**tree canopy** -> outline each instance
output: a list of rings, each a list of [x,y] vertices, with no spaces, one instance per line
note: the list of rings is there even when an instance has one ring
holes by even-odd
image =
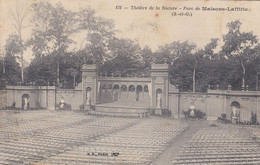
[[[150,63],[168,63],[170,67],[170,82],[178,87],[181,91],[205,92],[209,86],[221,89],[226,89],[228,85],[232,85],[232,88],[239,90],[248,86],[250,90],[255,90],[258,88],[260,65],[260,47],[257,37],[251,32],[245,32],[241,31],[242,24],[239,20],[233,21],[227,24],[228,32],[220,38],[213,38],[203,48],[198,48],[195,44],[188,41],[173,41],[165,45],[159,46],[158,50],[154,51],[148,46],[142,47],[136,42],[132,40],[117,37],[117,30],[113,20],[107,19],[97,16],[94,10],[90,8],[79,9],[76,13],[64,8],[61,3],[54,5],[47,2],[35,2],[31,7],[32,15],[31,19],[32,29],[31,35],[28,41],[21,41],[21,36],[18,34],[10,34],[6,41],[4,57],[0,65],[1,79],[3,76],[3,67],[6,71],[5,74],[9,84],[15,84],[21,81],[21,67],[18,62],[25,49],[31,49],[34,56],[34,58],[25,70],[25,79],[26,83],[33,82],[38,85],[56,84],[62,88],[73,88],[77,83],[81,82],[81,66],[85,63],[89,64],[94,63],[98,66],[100,73],[117,76],[149,76]],[[74,40],[80,36],[82,40]],[[221,39],[224,44],[219,44]]]

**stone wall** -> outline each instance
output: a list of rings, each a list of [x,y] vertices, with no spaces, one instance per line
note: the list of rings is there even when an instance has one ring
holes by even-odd
[[[231,104],[235,102],[239,103],[240,107],[240,121],[250,121],[251,113],[257,113],[258,121],[260,120],[260,91],[233,91],[229,90],[225,91],[219,90],[210,90],[206,93],[200,93],[180,92],[173,86],[169,84],[169,88],[168,95],[169,100],[165,101],[166,104],[168,101],[168,108],[171,112],[174,117],[183,117],[183,111],[186,111],[193,103],[197,110],[198,109],[206,113],[208,118],[216,119],[216,118],[221,116],[222,113],[226,114],[229,120],[231,116]],[[7,90],[0,90],[0,97],[1,101],[0,104],[0,108],[9,107],[15,102],[16,108],[22,108],[22,97],[25,95],[29,96],[30,107],[33,108],[39,108],[39,107],[51,109],[55,109],[55,105],[60,103],[62,97],[66,104],[70,104],[72,109],[75,110],[80,109],[80,105],[83,105],[83,100],[82,87],[78,87],[75,89],[59,89],[53,86],[7,86]],[[136,96],[136,92],[122,92],[119,97],[120,100],[135,100]],[[149,92],[140,93],[140,101],[150,102]],[[107,93],[107,96],[105,93],[101,93],[101,102],[105,102],[105,100],[112,101],[107,98],[113,99],[112,93]]]
[[[0,90],[0,109],[2,109],[7,106],[7,91],[5,90]]]
[[[79,109],[79,107],[82,103],[82,90],[78,89],[59,89],[53,86],[7,86],[6,93],[6,103],[5,107],[10,107],[15,101],[15,107],[18,108],[22,108],[22,98],[24,95],[28,95],[30,99],[29,100],[30,108],[40,108],[55,109],[55,105],[60,103],[62,96],[65,101],[65,103],[70,104],[72,109]]]
[[[71,109],[73,110],[77,110],[80,109],[80,105],[82,105],[82,92],[81,90],[65,89],[59,89],[57,92],[56,99],[56,103],[59,103],[61,100],[63,96],[64,102],[71,105]]]
[[[203,112],[207,114],[208,118],[215,118],[220,117],[222,113],[226,114],[229,120],[231,116],[231,104],[234,102],[238,102],[240,105],[240,121],[250,121],[251,113],[257,113],[258,120],[260,120],[260,92],[252,91],[227,91],[213,90],[209,90],[208,93],[204,93],[174,92],[169,92],[169,108],[174,116],[175,117],[183,117],[183,111],[186,111],[193,103],[196,108]]]

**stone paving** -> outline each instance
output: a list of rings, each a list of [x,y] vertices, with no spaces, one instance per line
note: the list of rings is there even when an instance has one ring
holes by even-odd
[[[159,158],[162,158],[164,153],[176,142],[176,139],[181,139],[189,129],[193,129],[194,124],[190,121],[167,118],[152,117],[143,119],[135,118],[103,117],[85,115],[84,113],[78,113],[70,111],[58,111],[41,110],[37,111],[0,111],[0,164],[77,164],[97,164],[101,165],[106,164],[150,164]],[[260,131],[259,127],[243,127],[232,125],[226,125],[218,123],[216,127],[204,126],[193,132],[188,140],[179,148],[174,150],[169,160],[163,160],[160,164],[260,164]],[[204,125],[209,123],[205,120]]]

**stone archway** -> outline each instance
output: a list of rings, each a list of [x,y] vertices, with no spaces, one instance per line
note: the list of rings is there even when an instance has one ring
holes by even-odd
[[[148,92],[148,85],[145,85],[144,88],[144,92]]]
[[[231,118],[232,122],[236,123],[240,121],[240,107],[241,107],[239,102],[235,101],[234,101],[230,104],[231,110]]]
[[[130,92],[134,92],[135,90],[135,86],[134,85],[130,85],[128,89]]]
[[[136,101],[139,101],[140,99],[140,94],[143,90],[143,87],[140,85],[139,84],[136,88]]]
[[[30,96],[28,94],[24,94],[23,96],[22,94],[22,109],[26,110],[30,108]]]
[[[113,90],[113,101],[118,101],[119,99],[119,85],[115,84],[117,85],[114,85]]]

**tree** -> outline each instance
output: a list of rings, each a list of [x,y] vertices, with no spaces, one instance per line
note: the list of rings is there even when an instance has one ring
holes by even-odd
[[[154,52],[152,52],[151,48],[147,46],[145,46],[141,51],[141,55],[142,59],[141,64],[139,69],[144,73],[140,73],[145,76],[149,76],[150,74],[150,66],[153,61],[154,63],[155,56]]]
[[[50,20],[50,29],[48,30],[48,34],[50,38],[51,43],[53,43],[54,47],[54,51],[57,56],[57,84],[59,84],[60,80],[60,57],[63,53],[64,54],[70,43],[74,42],[73,41],[70,37],[71,35],[77,31],[76,24],[75,13],[72,12],[64,9],[64,8],[61,4],[57,4],[55,10],[52,10],[52,16]]]
[[[12,34],[7,38],[5,46],[2,51],[3,55],[3,62],[5,63],[1,63],[0,71],[1,75],[1,78],[4,78],[5,75],[6,80],[8,83],[9,84],[16,85],[18,81],[19,82],[21,77],[20,76],[21,73],[19,63],[15,60],[18,58],[22,48],[20,46],[19,36],[16,34]]]
[[[193,92],[195,92],[197,88],[197,90],[202,92],[207,90],[207,87],[209,83],[214,76],[213,74],[211,78],[211,72],[213,64],[219,59],[218,54],[214,53],[214,51],[216,48],[218,44],[218,39],[216,38],[212,38],[210,42],[211,43],[206,44],[203,49],[196,51],[196,53],[194,55],[194,60],[195,62],[193,70]]]
[[[217,38],[212,38],[210,43],[206,44],[203,51],[204,57],[206,57],[210,59],[211,60],[219,59],[219,57],[217,55],[219,54],[214,53],[214,51],[216,48],[218,44],[218,40],[220,39]]]
[[[24,25],[24,21],[26,17],[27,16],[29,11],[25,4],[18,4],[18,1],[16,1],[15,10],[13,10],[11,11],[11,15],[13,19],[14,22],[13,25],[19,37],[19,41],[20,53],[21,59],[20,57],[21,65],[21,73],[22,85],[24,82],[24,62],[23,55],[25,48],[24,40],[23,39],[22,35],[22,31],[26,26]]]
[[[126,75],[130,75],[141,74],[141,70],[139,69],[141,65],[141,49],[139,45],[134,43],[132,40],[126,39],[118,39],[114,38],[116,39],[110,41],[109,47],[111,51],[111,52],[114,56],[114,58],[105,62],[103,68],[102,66],[101,71],[109,73],[114,73],[118,75],[121,74],[125,76]]]
[[[76,66],[80,66],[84,63],[95,63],[98,65],[102,65],[104,61],[109,59],[110,54],[108,48],[109,41],[114,34],[114,25],[112,21],[95,16],[95,11],[89,8],[82,9],[78,12],[72,12],[65,9],[61,4],[57,4],[53,7],[50,3],[38,2],[32,5],[33,10],[34,12],[32,20],[33,25],[34,25],[31,39],[29,43],[32,47],[33,52],[36,58],[38,56],[40,57],[52,55],[56,57],[51,60],[54,60],[56,64],[56,78],[57,84],[60,84],[60,78],[64,82],[65,86],[72,86],[66,83],[70,83],[68,77],[72,75],[63,73],[71,73],[67,70],[71,69],[71,65],[67,68],[63,68],[63,66],[68,67],[64,62],[64,58],[65,59],[75,60],[74,62],[79,62],[74,64]],[[79,33],[85,35],[84,41],[80,42],[80,46],[79,50],[73,49],[74,53],[69,53],[69,47],[76,42],[72,39],[74,34],[78,35],[78,31],[82,33]],[[69,54],[73,56],[78,56],[74,58],[70,57],[65,54]],[[81,58],[81,60],[77,60],[75,58]]]
[[[65,54],[67,49],[72,42],[74,41],[70,38],[72,34],[76,33],[78,30],[77,24],[76,13],[65,9],[59,2],[56,6],[52,6],[48,3],[38,2],[40,3],[34,3],[32,7],[34,10],[34,15],[32,21],[34,24],[33,34],[30,42],[33,47],[33,51],[36,56],[41,56],[45,54],[51,54],[55,56],[56,66],[56,73],[57,71],[56,78],[57,84],[61,83],[60,82],[60,57]]]
[[[155,54],[156,58],[155,62],[158,63],[163,63],[167,62],[167,63],[172,65],[170,65],[170,79],[171,83],[172,83],[179,86],[182,90],[190,90],[190,87],[191,89],[193,81],[195,84],[195,76],[194,78],[195,73],[194,71],[196,67],[196,63],[195,52],[196,45],[187,41],[183,42],[177,41],[175,41],[171,43],[164,46],[161,46],[157,52]]]
[[[54,60],[55,58],[56,57],[51,54],[49,55],[48,55],[40,57],[38,56],[33,59],[27,69],[28,73],[28,81],[33,82],[35,82],[36,85],[47,85],[48,81],[49,82],[53,85],[55,85],[56,77],[57,77],[56,72],[57,74],[55,67],[52,67],[56,65],[56,64]]]
[[[159,49],[156,53],[157,57],[156,61],[157,63],[161,63],[165,62],[166,59],[167,63],[173,64],[176,59],[180,57],[185,55],[189,55],[193,53],[196,47],[196,45],[187,41],[183,42],[177,41],[175,41],[173,42],[164,46],[159,47]]]
[[[48,83],[55,86],[57,74],[56,69],[55,67],[56,63],[54,59],[56,58],[54,55],[50,54],[51,55],[47,55],[40,57],[35,57],[28,68],[28,77],[29,81],[34,82],[38,85],[47,85]],[[78,56],[73,53],[65,53],[67,54],[63,54],[60,58],[60,82],[59,87],[64,88],[74,88],[76,84],[77,83],[81,81],[81,75],[79,74],[83,63],[79,56]]]
[[[51,53],[51,49],[50,44],[48,44],[50,41],[50,36],[48,33],[50,29],[50,21],[52,17],[52,10],[55,10],[51,4],[45,2],[38,2],[40,3],[35,3],[30,7],[32,7],[33,15],[31,21],[33,24],[32,35],[27,44],[32,46],[33,55],[36,57],[41,57],[45,55],[49,55]]]
[[[85,8],[87,9],[82,9],[78,12],[79,18],[79,30],[84,34],[85,32],[86,36],[82,42],[79,51],[85,60],[86,63],[95,63],[98,67],[104,63],[106,61],[112,59],[113,55],[109,49],[109,45],[111,40],[113,40],[116,30],[113,28],[115,27],[113,21],[108,19],[103,19],[105,18],[95,16],[95,11],[89,8]],[[83,47],[84,40],[85,41],[86,41],[84,45]]]
[[[258,41],[256,36],[251,32],[241,32],[240,29],[242,24],[241,22],[237,20],[238,21],[233,21],[227,24],[228,32],[227,34],[223,35],[223,38],[224,44],[222,48],[221,54],[225,55],[225,57],[235,61],[236,60],[238,61],[242,69],[242,80],[241,84],[243,88],[245,87],[246,67],[247,63],[248,63],[252,61],[252,52]]]

